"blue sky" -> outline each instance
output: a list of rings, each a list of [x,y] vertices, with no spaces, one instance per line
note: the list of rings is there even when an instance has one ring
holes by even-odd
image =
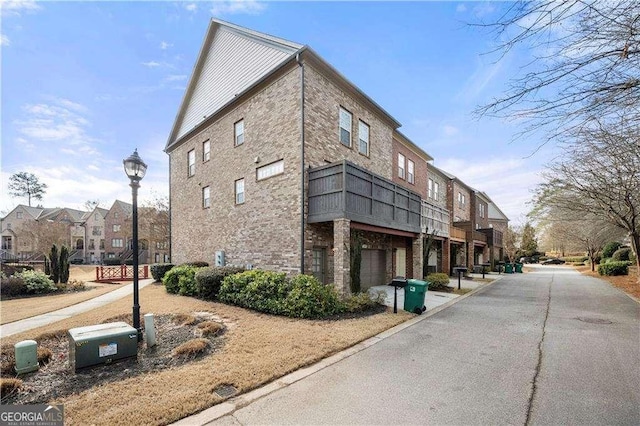
[[[470,185],[487,193],[515,223],[523,220],[531,190],[539,180],[538,172],[553,152],[549,146],[527,159],[541,141],[535,137],[511,142],[521,124],[495,119],[476,120],[470,113],[479,104],[499,95],[529,57],[528,51],[514,51],[502,59],[486,54],[496,45],[492,34],[467,23],[496,19],[506,3],[470,2],[262,2],[251,1],[185,2],[2,2],[1,91],[1,168],[3,192],[0,210],[6,212],[25,200],[7,197],[7,178],[18,170],[32,172],[50,187],[42,205],[80,208],[87,199],[100,199],[107,208],[117,198],[129,202],[131,193],[121,163],[136,148],[150,167],[139,192],[142,200],[168,192],[168,160],[163,149],[210,19],[214,17],[303,44],[307,44],[402,123],[400,130],[435,158],[435,165],[455,174]]]

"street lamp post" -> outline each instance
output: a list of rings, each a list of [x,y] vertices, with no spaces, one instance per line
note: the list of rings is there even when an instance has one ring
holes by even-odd
[[[137,193],[140,186],[139,182],[144,176],[148,167],[142,160],[138,154],[136,149],[133,154],[123,161],[125,172],[131,181],[130,185],[132,189],[132,228],[133,271],[133,326],[137,331],[139,343],[142,339],[140,323],[139,288],[139,277],[138,270],[139,266],[138,251],[138,223],[137,200]]]

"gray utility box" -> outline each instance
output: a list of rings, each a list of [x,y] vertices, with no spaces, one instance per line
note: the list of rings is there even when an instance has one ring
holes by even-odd
[[[69,361],[72,368],[76,371],[85,367],[101,364],[106,364],[115,360],[132,357],[137,357],[138,341],[138,334],[136,329],[124,322],[110,323],[70,329],[68,332],[69,338]]]

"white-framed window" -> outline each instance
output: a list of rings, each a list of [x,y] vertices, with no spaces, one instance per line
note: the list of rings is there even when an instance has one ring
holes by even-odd
[[[118,219],[118,212],[114,212],[114,219]]]
[[[484,218],[485,216],[485,205],[483,204],[479,204],[479,213],[481,218]]]
[[[464,206],[466,201],[466,199],[465,195],[460,192],[458,192],[458,202],[460,206]]]
[[[436,182],[434,182],[433,191],[433,199],[436,201],[438,201],[439,197],[439,184]]]
[[[398,153],[398,177],[402,179],[406,178],[405,160],[405,156],[402,154]]]
[[[428,180],[428,198],[434,199],[434,182],[430,177]]]
[[[246,201],[245,200],[244,178],[235,181],[235,203],[238,204],[242,204]]]
[[[359,152],[364,155],[369,156],[369,142],[370,126],[363,122],[359,120],[359,131],[358,135],[359,139]]]
[[[351,147],[352,118],[352,114],[344,108],[340,107],[339,114],[339,138],[341,143],[346,146]]]
[[[107,256],[107,258],[111,259],[115,258],[115,253],[108,253]]]
[[[194,176],[195,172],[195,160],[196,162],[195,150],[190,150],[188,153],[188,175],[189,177]]]
[[[258,168],[257,167],[256,178],[257,181],[263,180],[268,178],[274,176],[284,173],[284,160],[280,160],[275,162],[274,162]]]
[[[408,160],[407,165],[407,179],[409,183],[414,184],[415,184],[415,164],[412,160]]]
[[[208,140],[204,142],[203,143],[203,162],[206,162],[210,160],[210,147],[211,149],[210,141]]]
[[[112,247],[117,248],[115,247],[119,248],[124,247],[122,238],[116,238],[112,239]]]
[[[119,232],[121,228],[121,225],[117,224],[114,224],[112,230],[113,228],[113,232]]]
[[[235,146],[243,145],[244,141],[244,119],[243,119],[241,120],[240,120],[234,124],[234,142]]]
[[[211,187],[207,186],[202,189],[202,202],[203,208],[209,208],[210,206],[210,188]]]
[[[23,217],[23,212],[19,211],[17,212],[16,213],[16,218],[18,219],[22,219]]]

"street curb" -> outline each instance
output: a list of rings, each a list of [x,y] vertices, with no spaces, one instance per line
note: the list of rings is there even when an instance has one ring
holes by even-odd
[[[171,424],[173,426],[203,426],[230,414],[278,390],[286,387],[378,343],[383,340],[424,320],[473,295],[481,292],[504,277],[499,275],[495,280],[478,287],[470,292],[449,301],[418,316],[373,336],[335,354],[321,360],[310,366],[304,367],[251,391],[228,400]]]

